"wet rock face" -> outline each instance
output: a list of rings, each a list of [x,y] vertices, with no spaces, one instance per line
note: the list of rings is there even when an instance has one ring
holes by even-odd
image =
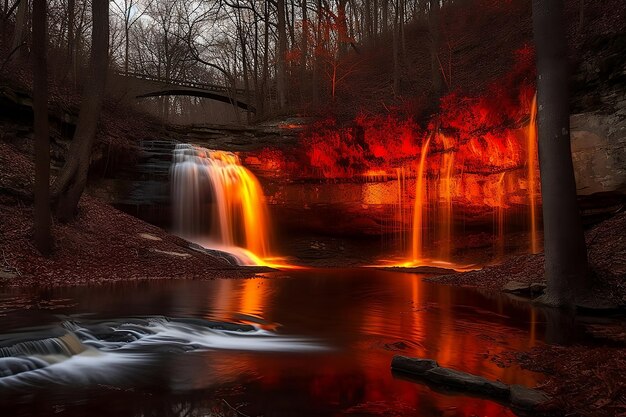
[[[626,55],[624,51],[626,44],[626,34],[621,32],[614,34],[608,33],[588,39],[586,44],[580,48],[582,52],[572,67],[573,72],[571,82],[571,100],[573,111],[570,124],[573,160],[579,195],[587,195],[599,192],[611,192],[615,191],[626,193],[626,70]]]
[[[626,192],[626,97],[618,103],[613,114],[586,113],[571,116],[571,137],[572,155],[578,191],[578,195],[588,195],[600,192]]]
[[[517,408],[527,410],[531,410],[542,404],[546,403],[551,399],[546,394],[541,391],[529,388],[519,385],[510,385],[510,400],[512,405]]]

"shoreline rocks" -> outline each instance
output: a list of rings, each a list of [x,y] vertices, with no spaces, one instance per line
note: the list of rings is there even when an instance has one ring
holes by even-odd
[[[406,357],[401,355],[397,355],[392,358],[391,366],[392,372],[397,372],[421,381],[439,386],[451,388],[457,391],[478,395],[504,403],[513,408],[528,411],[533,411],[550,401],[550,397],[542,391],[518,385],[508,385],[498,381],[494,381],[475,375],[449,368],[441,367],[435,360]]]

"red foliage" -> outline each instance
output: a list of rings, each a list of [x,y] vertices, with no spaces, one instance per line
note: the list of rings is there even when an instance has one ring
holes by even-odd
[[[523,146],[512,131],[526,122],[534,92],[534,50],[527,46],[515,52],[515,64],[508,74],[490,84],[482,96],[473,98],[451,93],[440,100],[440,111],[437,117],[430,120],[425,130],[411,117],[401,116],[402,112],[398,110],[388,114],[371,116],[361,112],[349,126],[340,126],[334,118],[328,118],[312,125],[302,136],[309,164],[315,173],[325,178],[342,178],[360,175],[371,169],[382,170],[396,167],[417,159],[424,139],[437,128],[453,140],[456,158],[472,169],[490,172],[513,168],[524,163]],[[431,153],[441,151],[449,146],[434,142]]]

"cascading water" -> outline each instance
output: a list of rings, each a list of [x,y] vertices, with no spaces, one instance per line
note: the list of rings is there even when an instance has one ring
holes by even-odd
[[[444,152],[442,155],[439,190],[440,196],[439,231],[438,235],[440,243],[440,251],[439,255],[440,259],[451,260],[452,222],[452,188],[454,161],[455,154],[452,148],[454,143],[446,136],[441,134],[439,135],[444,147]]]
[[[139,370],[154,361],[158,354],[210,350],[285,352],[305,352],[322,351],[328,348],[314,341],[297,337],[282,336],[256,325],[211,321],[198,318],[172,318],[160,316],[150,316],[101,320],[66,321],[55,326],[30,329],[8,335],[0,336],[0,402],[4,395],[12,395],[14,391],[25,391],[32,393],[33,388],[54,385],[86,386],[132,384],[135,377],[141,377]]]
[[[421,150],[420,161],[418,167],[416,181],[416,188],[413,219],[412,248],[412,258],[415,263],[421,260],[423,256],[423,231],[424,203],[426,198],[425,191],[425,169],[429,146],[431,138],[429,137],[424,143]]]
[[[257,179],[249,170],[242,166],[237,155],[230,152],[211,150],[187,144],[178,144],[174,150],[171,171],[171,181],[175,232],[183,237],[208,248],[226,251],[236,256],[240,264],[267,264],[263,261],[269,256],[269,232],[267,208],[262,190]]]
[[[537,110],[537,96],[535,93],[532,103],[530,113],[530,119],[528,127],[528,160],[527,164],[528,172],[528,188],[530,211],[530,234],[531,232],[530,247],[531,253],[535,254],[539,252],[539,242],[537,234],[536,192],[537,182],[536,177],[537,165],[536,167],[537,151],[537,126],[536,122]]]

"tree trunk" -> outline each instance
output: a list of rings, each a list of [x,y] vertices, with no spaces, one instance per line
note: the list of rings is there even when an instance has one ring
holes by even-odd
[[[17,10],[15,28],[14,35],[12,43],[11,50],[16,50],[16,57],[19,59],[23,59],[25,54],[24,53],[24,45],[26,41],[27,25],[28,0],[20,0]]]
[[[364,11],[364,37],[365,41],[367,41],[371,38],[372,34],[372,30],[371,5],[370,0],[364,0],[364,5],[363,3]]]
[[[382,32],[383,35],[387,33],[388,31],[388,9],[389,7],[388,0],[382,0],[382,14],[381,18]]]
[[[256,113],[256,117],[262,117],[262,102],[263,98],[259,72],[259,42],[260,38],[259,33],[259,20],[255,18],[254,25],[254,35],[253,39],[254,41],[252,57],[253,57],[253,70],[254,90]]]
[[[315,41],[312,79],[312,83],[313,103],[319,103],[320,99],[320,78],[321,64],[320,53],[322,41],[322,4],[321,0],[317,0],[316,4],[317,12],[317,16]]]
[[[124,72],[128,77],[129,73],[129,62],[130,40],[130,28],[127,26],[125,29],[125,37],[124,54],[125,58],[124,59]]]
[[[301,0],[302,22],[301,52],[300,59],[300,83],[301,85],[300,90],[301,98],[301,102],[305,102],[304,97],[307,96],[308,91],[307,76],[307,69],[306,67],[308,55],[308,31],[307,0]]]
[[[344,56],[348,51],[349,43],[349,39],[347,31],[346,4],[348,0],[338,0],[337,5],[337,14],[336,29],[338,33],[338,40],[339,44],[338,47],[339,57]]]
[[[264,7],[264,33],[263,31],[264,41],[263,46],[264,50],[262,72],[262,92],[264,96],[264,100],[267,100],[271,108],[271,100],[272,94],[268,79],[269,77],[269,22],[269,2],[265,2]],[[265,104],[261,113],[265,115]]]
[[[407,59],[407,55],[406,38],[405,33],[406,11],[406,5],[404,1],[399,1],[399,35],[402,54],[402,60],[406,63]]]
[[[545,272],[548,284],[548,288],[545,301],[554,305],[572,305],[583,298],[587,283],[587,254],[577,201],[570,142],[567,50],[566,44],[563,0],[533,0],[533,30],[536,49],[538,102],[538,133],[544,232]]]
[[[430,0],[429,26],[430,38],[431,66],[432,88],[432,93],[435,98],[439,98],[441,94],[442,83],[441,76],[438,53],[439,53],[439,40],[440,36],[439,23],[439,0]]]
[[[294,2],[295,1],[291,0],[285,9],[286,15],[286,22],[287,32],[289,35],[289,47],[293,47],[295,44],[295,11]],[[291,13],[288,12],[291,6]]]
[[[88,79],[85,84],[78,122],[74,136],[67,155],[65,163],[54,184],[54,195],[57,199],[56,213],[60,221],[68,221],[73,219],[78,207],[78,203],[86,184],[92,148],[95,139],[98,121],[103,101],[108,67],[109,25],[109,6],[108,1],[92,1],[92,13],[93,19],[91,57]]]
[[[378,25],[379,15],[378,4],[378,0],[373,0],[373,26],[372,30],[375,42],[376,41],[378,40]]]
[[[246,109],[246,120],[249,125],[252,117],[250,109],[251,98],[250,93],[250,87],[248,69],[247,46],[243,31],[241,28],[240,35],[240,39],[242,51],[242,65],[243,71],[244,89],[245,93],[246,101],[248,105]]]
[[[584,24],[584,14],[585,4],[585,0],[579,0],[579,31],[582,31]]]
[[[42,255],[46,256],[50,254],[52,246],[51,227],[50,192],[50,148],[48,118],[47,64],[46,54],[47,44],[47,37],[46,0],[33,0],[32,24],[33,44],[32,48],[33,82],[33,98],[35,145],[35,169],[34,198],[34,235],[35,245]]]
[[[393,63],[393,90],[394,96],[399,95],[399,47],[399,15],[398,17],[399,8],[397,2],[394,6],[393,36],[392,39]],[[404,0],[399,0],[398,3],[402,1]]]
[[[284,0],[277,0],[277,5],[278,21],[277,25],[278,37],[277,71],[277,90],[279,103],[279,107],[281,110],[285,108],[286,104],[286,77],[285,62],[287,45],[286,44],[286,33],[285,10],[285,4]]]
[[[74,34],[75,18],[75,0],[68,0],[68,19],[67,50],[66,64],[67,66],[66,75],[73,76],[73,72],[74,64],[73,66],[74,56],[74,47],[75,45],[74,40],[75,32]]]

